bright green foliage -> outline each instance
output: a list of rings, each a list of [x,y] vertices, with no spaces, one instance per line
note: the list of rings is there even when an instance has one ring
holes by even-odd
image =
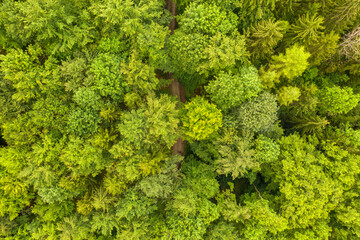
[[[72,215],[75,207],[73,202],[69,201],[64,201],[58,204],[47,204],[41,201],[38,201],[36,205],[33,207],[32,212],[38,215],[41,220],[45,222],[54,222],[65,217]]]
[[[236,196],[233,192],[234,188],[234,184],[230,182],[227,182],[231,189],[227,189],[216,196],[216,200],[217,200],[220,212],[223,218],[228,221],[237,223],[246,221],[247,220],[251,217],[251,215],[248,208],[244,206],[242,206],[237,203]]]
[[[136,39],[135,45],[140,58],[148,58],[148,62],[150,66],[157,68],[163,69],[167,68],[165,66],[168,62],[168,56],[164,48],[167,39],[169,35],[169,31],[168,26],[161,25],[154,22],[150,22],[149,25],[145,25],[144,29],[141,29]],[[161,21],[168,21],[169,17],[165,15]],[[155,1],[148,1],[153,3]],[[147,14],[148,12],[144,13]]]
[[[353,199],[342,203],[337,209],[335,213],[335,217],[336,221],[340,224],[333,229],[332,237],[337,238],[350,238],[357,239],[360,235],[360,228],[358,219],[360,218],[360,212],[359,205],[360,203],[358,198],[354,198],[357,194],[352,192],[348,192],[347,196]]]
[[[169,210],[166,219],[168,227],[167,232],[170,236],[182,238],[202,239],[202,235],[204,235],[208,226],[214,221],[220,217],[219,211],[217,205],[210,201],[209,199],[214,197],[219,192],[219,184],[215,178],[216,174],[211,166],[200,162],[189,156],[182,165],[182,171],[185,177],[181,186],[174,195],[172,200],[166,205]]]
[[[178,136],[179,110],[175,109],[176,105],[175,101],[167,95],[163,95],[159,98],[149,96],[146,103],[138,110],[133,110],[130,112],[125,112],[121,117],[121,122],[118,126],[118,130],[122,138],[120,142],[113,146],[112,152],[114,156],[118,157],[125,156],[131,156],[137,151],[153,149],[157,149],[161,147],[166,147],[168,150],[174,144]]]
[[[107,174],[105,178],[105,185],[107,190],[114,195],[119,194],[126,188],[126,184],[134,181],[151,174],[159,173],[161,164],[169,159],[167,155],[170,149],[176,141],[179,135],[178,131],[179,117],[179,110],[176,109],[176,103],[173,99],[166,95],[161,95],[159,99],[154,96],[149,96],[146,101],[139,109],[128,112],[124,112],[120,119],[120,123],[117,128],[120,137],[111,148],[109,151],[112,157],[119,160],[112,164],[111,170]]]
[[[28,185],[22,181],[18,180],[15,175],[9,174],[2,166],[0,169],[0,174],[1,178],[0,183],[0,215],[1,217],[5,216],[9,216],[10,220],[12,220],[18,216],[18,215],[25,206],[29,206],[30,202],[33,197]]]
[[[360,239],[360,234],[360,123],[359,70],[360,0],[176,0],[177,6],[165,0],[107,0],[95,1],[73,0],[4,0],[0,5],[0,239],[75,239],[79,240],[142,239],[216,239],[290,240]],[[176,92],[181,96],[170,96]]]
[[[74,215],[70,217],[66,217],[59,223],[58,224],[57,229],[62,233],[58,236],[63,239],[92,239],[96,238],[90,233],[89,219],[81,217],[80,215],[76,214],[74,214]]]
[[[301,94],[300,89],[297,87],[289,86],[285,86],[281,88],[277,91],[278,97],[277,99],[280,105],[284,105],[287,106],[295,101],[298,101]]]
[[[272,168],[271,179],[278,184],[281,195],[277,198],[281,205],[281,215],[288,219],[290,226],[303,228],[314,225],[318,221],[322,219],[327,219],[331,210],[335,209],[340,200],[339,196],[343,191],[350,188],[355,183],[354,180],[359,171],[359,167],[356,163],[357,156],[351,156],[347,151],[342,149],[334,144],[324,142],[321,144],[325,154],[315,149],[317,143],[317,139],[304,140],[297,135],[292,135],[280,139],[281,152],[279,161],[273,163]]]
[[[116,208],[117,208],[116,212],[116,216],[121,219],[122,218],[126,218],[127,220],[131,220],[134,218],[138,218],[149,214],[155,211],[157,208],[155,204],[155,200],[131,190],[127,192],[126,191],[124,198],[117,202]]]
[[[142,95],[149,93],[157,89],[159,84],[159,80],[160,79],[156,78],[154,68],[147,65],[141,62],[140,60],[136,59],[136,56],[132,55],[130,58],[128,63],[121,63],[121,67],[120,71],[132,91],[138,93]]]
[[[253,194],[246,197],[244,202],[249,211],[251,215],[251,218],[245,222],[245,229],[243,230],[243,234],[247,240],[248,239],[271,238],[271,236],[275,235],[279,232],[285,231],[288,227],[288,221],[283,217],[276,213],[270,206],[269,201],[264,199],[257,194]]]
[[[200,74],[204,74],[206,76],[213,71],[217,72],[220,70],[228,68],[236,64],[237,61],[244,63],[248,63],[247,58],[248,53],[246,51],[245,44],[245,40],[243,36],[239,34],[235,33],[230,37],[217,33],[216,35],[210,38],[208,47],[207,45],[204,50],[205,58],[198,67],[197,70]]]
[[[246,61],[246,57],[247,55],[245,47],[245,40],[243,36],[235,33],[231,37],[218,33],[212,37],[195,32],[191,34],[184,33],[180,28],[171,37],[169,44],[169,48],[168,52],[173,64],[172,68],[176,67],[189,74],[193,74],[198,73],[206,76],[213,72],[228,68],[234,65],[238,61]],[[175,72],[180,70],[178,69],[174,69]]]
[[[128,91],[128,85],[121,74],[119,74],[120,70],[121,59],[116,55],[104,53],[105,54],[99,54],[93,61],[91,65],[90,71],[94,74],[94,90],[98,91],[101,96],[107,97],[111,97],[113,100],[121,102],[123,99],[124,94]]]
[[[222,125],[222,115],[221,111],[217,109],[215,105],[210,103],[206,99],[199,97],[195,97],[192,101],[185,104],[184,108],[184,112],[182,118],[183,130],[185,135],[190,141],[197,140],[201,140],[205,139],[209,137],[219,129]]]
[[[84,143],[82,139],[78,138],[71,138],[66,146],[63,151],[60,157],[60,161],[64,163],[72,172],[72,176],[76,177],[83,176],[91,175],[95,176],[100,173],[100,171],[104,169],[107,164],[109,164],[109,159],[105,156],[101,148],[95,147],[88,143]]]
[[[262,131],[266,131],[274,125],[277,118],[277,112],[279,108],[276,101],[276,97],[268,92],[264,92],[258,96],[244,103],[234,110],[234,114],[236,118],[236,122],[238,125],[238,127],[246,131],[251,131],[255,132]]]
[[[176,67],[189,74],[193,74],[197,72],[198,67],[201,63],[206,57],[204,52],[206,47],[209,43],[209,38],[205,36],[198,33],[187,34],[182,31],[177,30],[171,37],[169,43],[169,55],[173,64],[177,66]]]
[[[188,158],[190,159],[185,159],[182,167],[183,167],[182,171],[186,177],[183,181],[184,186],[191,189],[199,196],[204,197],[209,199],[215,197],[219,190],[219,185],[216,179],[216,174],[213,170],[213,167],[195,160],[192,156]]]
[[[43,66],[39,66],[39,61],[38,59],[39,55],[43,54],[41,49],[37,46],[32,46],[30,45],[27,50],[28,53],[18,49],[13,49],[6,55],[1,55],[1,70],[4,74],[4,79],[8,80],[9,82],[16,91],[13,92],[12,99],[19,102],[26,103],[35,98],[40,96],[40,94],[49,93],[53,93],[60,89],[61,89],[61,83],[58,75],[59,73],[56,68],[57,60],[53,58],[50,58],[46,60]]]
[[[233,179],[239,177],[243,177],[251,171],[255,172],[259,170],[259,164],[256,160],[256,154],[254,149],[251,149],[251,144],[247,139],[243,139],[237,136],[232,132],[227,132],[217,145],[217,149],[219,153],[219,157],[215,161],[216,168],[218,173],[221,174],[231,175]]]
[[[263,163],[270,163],[276,161],[280,153],[280,148],[278,144],[271,139],[266,137],[262,135],[260,135],[255,141],[255,149],[258,162],[262,164]]]
[[[101,105],[100,98],[100,96],[96,94],[96,92],[91,89],[87,88],[81,88],[77,90],[74,95],[74,100],[82,109],[87,110],[99,110],[99,109]]]
[[[274,173],[274,181],[280,184],[281,202],[282,215],[290,220],[290,225],[295,227],[297,226],[303,228],[312,224],[318,219],[324,218],[328,218],[328,212],[332,209],[333,205],[330,200],[335,193],[334,188],[335,184],[325,172],[323,168],[328,161],[324,156],[314,152],[314,146],[295,135],[282,138],[280,142],[281,150],[280,160],[273,165]],[[310,197],[305,197],[306,194]]]
[[[216,79],[210,82],[208,86],[205,87],[206,90],[210,95],[211,100],[219,106],[219,108],[226,110],[240,105],[243,102],[248,99],[257,95],[261,90],[261,85],[260,80],[258,77],[256,68],[252,67],[242,67],[239,74],[235,75],[228,73],[222,73],[218,75]]]
[[[328,87],[322,90],[319,94],[319,98],[322,105],[321,106],[322,110],[331,114],[337,114],[346,113],[348,112],[356,106],[360,100],[360,96],[358,94],[354,94],[352,88],[348,87],[346,87],[342,88],[338,86],[333,86],[335,87]]]
[[[1,17],[0,21],[6,31],[5,39],[8,40],[0,45],[9,45],[13,40],[16,44],[10,44],[21,47],[35,42],[45,46],[45,50],[48,55],[55,54],[67,54],[76,48],[80,48],[85,47],[88,43],[92,42],[96,34],[92,26],[88,23],[89,18],[88,11],[79,9],[79,7],[89,7],[88,3],[83,2],[83,6],[76,5],[67,1],[54,1],[34,0],[32,1],[17,2],[9,1],[2,3],[1,10]]]
[[[134,37],[143,31],[145,26],[149,26],[152,22],[163,25],[169,23],[169,15],[164,15],[164,2],[156,0],[146,0],[141,2],[130,0],[107,0],[109,1],[98,2],[94,2],[89,9],[95,16],[95,26],[98,27],[100,32],[106,35],[114,34],[114,31],[119,29],[122,35],[129,37]],[[162,31],[166,31],[164,27]]]
[[[202,34],[211,36],[217,33],[228,34],[233,32],[236,28],[237,20],[237,16],[231,12],[226,12],[221,9],[215,5],[202,4],[198,4],[192,3],[187,7],[185,13],[179,17],[179,24],[182,30],[186,33],[192,34],[190,33],[196,32]]]
[[[170,70],[178,74],[180,70],[188,74],[200,74],[206,76],[235,65],[237,61],[245,62],[247,56],[244,37],[236,31],[236,15],[223,11],[218,7],[214,5],[202,4],[191,4],[179,18],[179,27],[171,37],[168,46],[168,53],[170,57],[171,66]]]
[[[82,135],[91,134],[96,132],[98,128],[98,124],[99,124],[101,120],[99,114],[94,111],[90,110],[83,110],[80,108],[76,108],[70,113],[68,121],[68,129],[70,133],[73,133],[80,136]]]
[[[35,78],[36,72],[32,71],[36,66],[32,61],[31,56],[25,53],[21,50],[13,49],[15,50],[10,51],[8,55],[1,55],[1,70],[4,76],[4,79],[8,79],[16,90],[16,93],[11,97],[18,101],[27,102],[31,99],[35,97],[39,94],[38,86]]]
[[[259,57],[262,58],[272,54],[274,49],[283,37],[284,33],[288,27],[288,22],[284,21],[275,21],[272,19],[267,20],[263,20],[259,22],[251,28],[249,39],[249,43],[248,47],[251,53],[255,58]]]
[[[262,84],[263,85],[265,89],[269,89],[274,87],[276,83],[280,82],[279,81],[279,79],[277,75],[275,70],[270,70],[266,71],[264,67],[262,65],[259,70],[259,76],[261,80]]]
[[[316,94],[318,90],[317,86],[314,84],[307,84],[303,86],[302,85],[301,94],[301,95],[297,102],[295,102],[291,104],[285,108],[289,115],[289,120],[294,120],[294,118],[301,118],[308,117],[312,115],[316,115],[316,113],[318,110],[318,105],[319,101]]]
[[[87,69],[89,68],[87,59],[82,56],[78,56],[72,59],[68,59],[67,61],[62,61],[62,63],[60,67],[60,74],[64,81],[65,90],[69,92],[74,91],[83,86],[85,81],[86,73]]]
[[[219,205],[221,213],[226,220],[238,223],[240,226],[240,234],[245,239],[252,239],[273,238],[275,234],[288,229],[288,223],[286,219],[275,212],[272,208],[269,201],[262,197],[259,192],[251,194],[246,194],[244,201],[241,201],[241,205],[237,203],[236,196],[233,192],[234,190],[234,184],[229,183],[231,189],[228,189],[217,196],[218,205]]]
[[[290,80],[301,75],[307,68],[309,64],[307,60],[310,56],[310,54],[304,50],[304,47],[295,45],[286,49],[285,55],[281,53],[276,56],[272,56],[271,61],[269,67],[269,71],[275,71],[278,77],[282,77],[286,78]]]
[[[141,190],[147,197],[154,198],[159,198],[164,199],[170,196],[173,192],[175,188],[178,184],[180,180],[180,174],[177,170],[177,165],[182,159],[182,157],[178,155],[173,155],[170,160],[167,160],[161,170],[161,173],[152,176],[148,176],[144,178],[138,183],[137,188]]]

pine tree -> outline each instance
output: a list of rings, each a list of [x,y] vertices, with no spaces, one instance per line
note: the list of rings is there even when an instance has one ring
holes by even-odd
[[[294,24],[292,24],[287,34],[288,34],[288,38],[290,39],[290,43],[296,43],[304,45],[304,44],[308,45],[314,42],[317,42],[321,37],[323,29],[324,31],[324,26],[322,26],[324,20],[321,16],[305,14],[306,15],[301,16]]]
[[[257,23],[251,28],[248,39],[250,52],[254,58],[263,58],[268,56],[274,52],[274,49],[282,38],[288,27],[288,23],[285,21],[276,21],[273,19],[268,20],[263,20]]]
[[[338,32],[343,32],[348,26],[356,23],[357,22],[357,18],[360,11],[360,1],[358,0],[340,0],[342,1],[337,1],[332,5],[329,6],[327,14],[326,13],[325,24],[326,28],[330,30],[334,30]]]

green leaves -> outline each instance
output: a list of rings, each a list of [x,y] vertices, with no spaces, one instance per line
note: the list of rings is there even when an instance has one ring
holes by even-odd
[[[263,92],[263,93],[256,97],[244,103],[234,110],[232,114],[233,114],[235,118],[235,122],[239,125],[236,126],[245,131],[257,132],[262,131],[266,131],[270,129],[274,125],[277,118],[277,112],[279,109],[278,105],[277,105],[275,96],[267,92]]]
[[[250,141],[237,137],[233,132],[225,133],[224,139],[220,140],[217,146],[217,149],[219,153],[219,158],[215,159],[215,164],[217,171],[217,173],[222,174],[231,175],[233,179],[239,177],[243,177],[252,171],[256,172],[259,168],[259,164],[256,160],[255,150],[251,149],[251,145]]]
[[[346,87],[342,88],[338,86],[333,86],[335,87],[328,87],[321,91],[319,95],[322,106],[323,111],[327,112],[330,114],[337,114],[346,113],[348,112],[356,106],[360,100],[360,96],[355,94],[353,94],[353,92],[352,88],[348,87]]]
[[[257,58],[258,57],[262,58],[267,56],[273,53],[274,49],[279,42],[283,37],[284,34],[288,27],[288,22],[284,21],[275,21],[272,19],[267,20],[263,20],[258,22],[257,24],[253,25],[250,31],[250,35],[248,41],[249,42],[248,47],[250,50],[251,55]]]
[[[300,89],[296,87],[290,86],[284,86],[278,90],[278,99],[277,99],[280,105],[284,105],[287,106],[293,102],[299,100],[299,98],[301,95]]]
[[[154,96],[148,96],[147,101],[140,109],[129,112],[125,112],[121,117],[121,122],[118,126],[118,129],[121,135],[122,139],[113,149],[113,153],[116,156],[131,156],[136,151],[146,151],[150,149],[161,149],[164,145],[168,150],[174,144],[178,137],[179,112],[176,108],[176,103],[172,98],[166,95],[162,95],[159,99]]]
[[[205,76],[216,73],[220,70],[229,68],[235,65],[237,61],[247,62],[247,53],[245,47],[245,38],[236,31],[236,22],[237,18],[235,14],[223,11],[215,5],[195,4],[191,4],[180,17],[179,22],[179,27],[170,38],[168,53],[170,57],[170,62],[174,66],[169,66],[171,70],[177,74],[180,70],[191,75],[198,74]]]
[[[290,48],[286,49],[285,55],[281,53],[276,56],[272,56],[272,58],[269,67],[269,71],[275,71],[278,77],[284,77],[290,80],[301,75],[305,71],[310,64],[306,60],[310,57],[310,53],[306,52],[303,47],[300,47],[295,45]]]
[[[195,4],[194,3],[189,5],[183,15],[180,16],[179,21],[179,25],[182,30],[186,33],[190,34],[196,32],[206,35],[214,35],[218,33],[226,34],[234,32],[237,22],[237,16],[231,12],[222,11],[222,9],[215,5]]]
[[[294,42],[304,44],[310,44],[317,41],[321,38],[321,32],[324,28],[322,25],[324,21],[325,20],[321,17],[315,15],[309,16],[309,14],[307,14],[302,16],[297,20],[295,24],[290,27],[289,32],[289,36],[291,36],[291,41]]]
[[[260,81],[258,77],[256,68],[252,67],[242,67],[239,74],[234,75],[230,73],[221,73],[217,76],[215,80],[211,81],[208,86],[205,87],[206,90],[210,95],[211,100],[216,103],[219,108],[226,110],[238,106],[246,100],[251,98],[255,96],[260,92],[262,87]]]
[[[93,61],[91,65],[90,70],[94,75],[94,90],[98,91],[100,95],[105,97],[109,97],[115,101],[121,102],[123,100],[124,94],[128,91],[128,87],[126,82],[124,81],[123,76],[119,74],[120,70],[120,66],[121,60],[118,56],[106,53],[102,54],[99,54]]]
[[[360,174],[359,85],[358,80],[359,0],[320,1],[290,0],[178,0],[177,27],[169,10],[174,11],[172,3],[158,0],[105,0],[97,1],[31,0],[21,1],[7,0],[0,3],[0,138],[5,145],[0,148],[0,239],[234,239],[356,239],[360,238],[359,179]],[[173,80],[184,85],[185,104],[168,94],[175,89],[168,86]],[[181,141],[185,146],[184,156],[178,155],[174,143]]]
[[[185,136],[191,141],[196,140],[201,140],[205,139],[209,137],[219,129],[222,125],[222,116],[221,111],[217,109],[215,105],[208,103],[205,99],[200,97],[196,97],[190,102],[185,105],[184,109],[184,113],[182,117],[182,122]]]

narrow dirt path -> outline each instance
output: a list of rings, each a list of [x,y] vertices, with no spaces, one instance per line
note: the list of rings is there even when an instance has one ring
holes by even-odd
[[[185,101],[185,91],[184,87],[180,84],[180,82],[175,79],[174,79],[170,86],[171,91],[172,95],[177,97],[180,102],[184,103]],[[179,154],[183,156],[185,153],[185,141],[180,138],[179,138],[172,148],[172,153],[175,154]],[[166,0],[166,9],[171,12],[172,15],[175,16],[177,15],[177,11],[175,2],[172,0]],[[177,25],[176,19],[174,18],[170,24],[169,27],[171,31],[171,34],[173,34],[175,29],[176,29]],[[166,77],[169,79],[173,79],[173,75],[171,73]]]

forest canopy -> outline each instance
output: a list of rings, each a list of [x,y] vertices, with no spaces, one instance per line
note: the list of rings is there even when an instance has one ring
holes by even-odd
[[[226,240],[237,239],[260,240],[264,239],[315,240],[360,240],[360,0],[110,0],[1,0],[0,5],[0,238],[9,240],[26,239],[106,240],[115,239],[187,239]]]

